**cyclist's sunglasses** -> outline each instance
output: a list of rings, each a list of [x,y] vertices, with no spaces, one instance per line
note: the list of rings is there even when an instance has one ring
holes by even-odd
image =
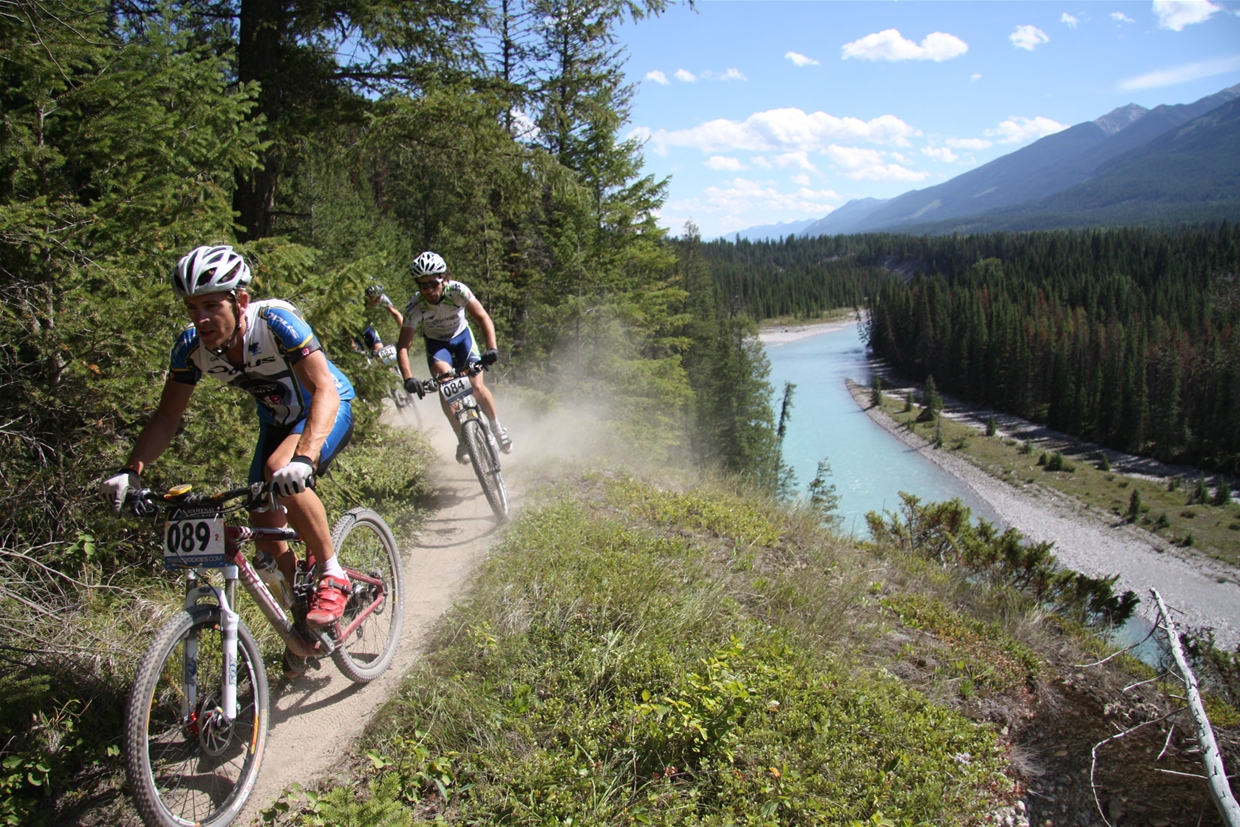
[[[416,285],[420,288],[428,288],[440,283],[443,279],[436,277],[431,279],[421,280],[415,280]]]

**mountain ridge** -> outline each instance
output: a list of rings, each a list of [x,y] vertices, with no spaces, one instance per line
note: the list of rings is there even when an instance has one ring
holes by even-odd
[[[1116,164],[1181,128],[1240,99],[1240,83],[1187,104],[1160,105],[1151,109],[1132,103],[1114,109],[1096,119],[1071,126],[939,184],[907,192],[889,199],[866,198],[850,200],[823,218],[809,221],[796,235],[803,237],[868,232],[975,232],[977,227],[993,226],[1012,231],[1077,226],[1092,212],[1096,215],[1087,221],[1107,220],[1104,213],[1114,214],[1117,220],[1208,220],[1230,211],[1231,200],[1221,197],[1197,163],[1184,157],[1172,163],[1167,153],[1208,156],[1221,165],[1223,181],[1230,181],[1230,159],[1207,143],[1184,140],[1160,149],[1160,163],[1144,171],[1128,168],[1116,174]],[[1110,206],[1098,207],[1099,190],[1117,186],[1119,178],[1142,181],[1140,191],[1148,202],[1116,208],[1122,199],[1114,192],[1104,198]],[[1199,128],[1221,141],[1234,141],[1225,125],[1204,123]],[[1171,168],[1181,177],[1158,187],[1151,177]],[[781,227],[795,221],[728,234],[754,240],[765,227]],[[1215,194],[1196,199],[1184,189],[1191,183]],[[1159,216],[1158,204],[1166,201],[1183,214]],[[1092,188],[1077,189],[1100,175],[1106,179]],[[1074,191],[1069,198],[1055,200],[1056,194]],[[1240,157],[1240,144],[1227,144]],[[1067,210],[1058,220],[1055,209]]]

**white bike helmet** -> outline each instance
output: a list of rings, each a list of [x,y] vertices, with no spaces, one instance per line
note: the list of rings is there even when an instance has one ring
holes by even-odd
[[[429,251],[425,251],[414,258],[411,264],[411,270],[415,278],[430,276],[441,276],[447,273],[448,269],[446,262],[439,254]]]
[[[176,267],[172,280],[175,293],[180,298],[212,293],[230,292],[247,287],[252,277],[244,258],[229,245],[210,246],[206,245],[196,248],[181,258]]]

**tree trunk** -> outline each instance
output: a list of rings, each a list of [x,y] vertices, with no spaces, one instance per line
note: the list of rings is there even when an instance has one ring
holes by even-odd
[[[238,78],[243,83],[260,82],[261,89],[254,117],[264,116],[267,124],[267,138],[271,137],[272,128],[281,121],[280,53],[287,23],[287,11],[283,0],[242,0],[238,50]],[[280,164],[278,153],[274,144],[262,154],[262,167],[247,174],[239,174],[234,199],[234,208],[239,214],[239,221],[243,228],[242,240],[251,240],[272,234],[274,200]]]

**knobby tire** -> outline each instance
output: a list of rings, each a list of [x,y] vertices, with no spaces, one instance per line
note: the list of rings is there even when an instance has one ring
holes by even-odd
[[[378,588],[355,575],[364,574],[383,582],[384,600],[346,640],[341,640],[332,654],[333,660],[342,673],[356,683],[369,682],[386,670],[396,653],[403,624],[404,601],[401,559],[396,542],[388,526],[378,514],[365,508],[354,508],[338,519],[332,530],[331,539],[338,559],[350,577],[352,591],[338,627],[344,631],[357,615],[378,598]]]
[[[266,745],[270,706],[267,679],[258,645],[244,622],[238,626],[237,680],[237,719],[215,727],[217,705],[221,702],[223,647],[220,608],[204,605],[180,612],[163,626],[140,662],[127,704],[124,737],[127,777],[134,803],[146,827],[225,827],[239,815],[255,786]],[[198,695],[193,709],[184,708],[184,645],[189,640],[197,640],[196,682]]]
[[[506,490],[502,479],[500,465],[493,443],[488,437],[479,421],[474,419],[467,419],[462,425],[462,430],[474,470],[489,504],[497,518],[504,520],[508,519],[509,506]]]

